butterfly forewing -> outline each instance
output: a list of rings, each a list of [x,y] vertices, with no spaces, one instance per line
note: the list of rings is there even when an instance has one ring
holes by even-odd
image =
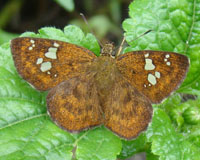
[[[136,137],[143,131],[147,128],[150,121],[151,121],[152,115],[152,107],[149,100],[144,96],[141,94],[127,82],[127,80],[120,75],[116,77],[116,81],[113,85],[112,90],[110,93],[109,97],[105,103],[104,109],[105,119],[105,126],[110,129],[118,135],[126,139],[131,139]]]
[[[183,55],[171,52],[155,51],[133,51],[135,52],[130,52],[123,55],[117,57],[116,63],[122,75],[127,79],[130,84],[136,88],[139,92],[143,94],[153,103],[159,103],[173,91],[178,87],[185,77],[189,66],[189,61],[187,57]]]
[[[47,97],[47,107],[52,119],[56,122],[56,124],[70,132],[76,132],[99,125],[103,123],[102,118],[103,118],[101,109],[97,93],[97,90],[92,73],[88,74],[84,74],[80,76],[76,77],[74,77],[68,80],[61,83],[49,91],[49,93]]]
[[[13,56],[14,62],[17,69],[21,76],[39,90],[47,90],[55,86],[64,80],[75,76],[80,74],[80,73],[84,72],[86,67],[91,64],[92,60],[96,57],[93,52],[81,47],[65,42],[54,40],[45,39],[37,38],[16,38],[11,41],[11,49]]]

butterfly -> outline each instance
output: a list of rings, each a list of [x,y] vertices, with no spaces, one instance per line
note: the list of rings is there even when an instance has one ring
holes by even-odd
[[[138,136],[141,132],[146,130],[152,118],[153,111],[151,103],[159,103],[177,89],[185,77],[189,66],[189,60],[186,56],[176,53],[170,52],[146,50],[129,52],[115,57],[111,56],[113,49],[113,44],[106,44],[102,49],[101,56],[97,57],[93,52],[85,48],[69,43],[56,40],[38,38],[24,37],[11,40],[11,50],[16,68],[19,74],[27,81],[39,91],[49,91],[46,99],[48,112],[52,120],[60,127],[70,132],[78,132],[104,124],[103,125],[122,138],[129,140]]]

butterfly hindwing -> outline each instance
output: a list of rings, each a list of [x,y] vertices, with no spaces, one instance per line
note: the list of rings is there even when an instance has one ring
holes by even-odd
[[[17,69],[21,76],[30,83],[37,89],[42,91],[47,90],[55,86],[64,80],[75,76],[79,74],[84,71],[85,67],[90,64],[95,57],[94,53],[82,47],[72,44],[65,42],[54,40],[38,38],[32,38],[24,37],[22,38],[16,38],[11,41],[11,49],[13,56],[14,62]]]
[[[104,106],[105,122],[105,126],[121,137],[125,138],[126,139],[131,139],[136,137],[143,131],[147,128],[150,121],[151,121],[153,110],[152,112],[152,107],[149,101],[146,97],[141,94],[127,82],[127,80],[120,75],[116,77],[116,81],[113,85],[112,89]]]
[[[157,51],[133,51],[117,57],[116,63],[121,73],[129,82],[132,85],[141,93],[145,95],[152,103],[159,103],[173,91],[178,87],[185,77],[189,66],[189,61],[187,57],[183,55],[171,52]]]
[[[103,123],[102,118],[103,118],[101,109],[97,93],[97,90],[92,73],[88,74],[84,74],[80,76],[74,77],[66,81],[62,82],[58,85],[50,90],[47,97],[47,105],[48,111],[51,117],[56,124],[68,131],[73,132],[78,132],[91,127],[97,126]]]

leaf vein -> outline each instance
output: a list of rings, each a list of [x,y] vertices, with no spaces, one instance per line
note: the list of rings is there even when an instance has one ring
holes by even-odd
[[[24,119],[19,121],[17,121],[13,123],[11,123],[8,125],[0,128],[0,131],[6,128],[11,127],[20,123],[25,122],[23,121],[28,121],[33,119],[38,118],[45,116],[47,116],[47,113],[42,113],[44,114],[35,115]]]

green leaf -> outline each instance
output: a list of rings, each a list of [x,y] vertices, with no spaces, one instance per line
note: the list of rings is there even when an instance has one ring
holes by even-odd
[[[187,136],[187,140],[191,142],[192,144],[196,145],[196,147],[200,148],[200,142],[199,144],[200,140],[200,124],[196,124],[198,125],[185,125],[183,129],[186,136]]]
[[[153,153],[160,156],[159,160],[164,160],[168,159],[179,160],[183,159],[185,160],[189,160],[193,159],[196,160],[200,159],[199,151],[200,151],[193,143],[191,143],[185,139],[185,137],[180,134],[176,132],[172,125],[170,120],[166,113],[160,109],[158,109],[154,108],[154,115],[152,120],[152,124],[150,126],[146,134],[149,141],[152,142],[152,153]]]
[[[100,47],[98,43],[98,42],[93,34],[88,33],[84,39],[82,43],[82,47],[83,45],[86,49],[87,48],[92,51],[97,55],[95,56],[100,56]],[[89,42],[91,43],[88,43]]]
[[[177,128],[178,131],[179,129],[179,132],[181,128],[184,123],[184,118],[183,120],[182,114],[186,108],[187,109],[190,106],[186,105],[188,106],[182,104],[181,100],[181,96],[177,93],[173,95],[168,98],[162,103],[160,105],[156,105],[156,107],[163,108],[168,115],[169,115],[171,119],[174,123]]]
[[[153,154],[150,152],[146,152],[146,160],[159,160],[159,156],[157,156]]]
[[[176,131],[183,135],[184,135],[185,140],[189,141],[190,143],[195,145],[198,147],[200,147],[199,141],[200,139],[200,130],[199,128],[200,124],[199,119],[200,115],[199,111],[200,105],[200,99],[199,95],[196,99],[190,100],[192,99],[185,101],[187,102],[181,102],[181,98],[178,94],[174,94],[176,95],[172,96],[166,100],[163,104],[162,104],[158,106],[164,108],[166,112],[170,117],[172,121],[171,125],[172,124]],[[157,108],[159,107],[157,106],[156,106]]]
[[[4,30],[0,29],[0,44],[2,44],[9,41],[10,40],[18,36],[19,35],[15,34],[3,31]]]
[[[84,47],[87,48],[92,51],[98,56],[100,55],[100,47],[97,40],[96,39],[94,35],[93,37],[93,35],[89,33],[85,36],[82,30],[79,28],[73,25],[69,25],[64,28],[64,32],[66,36],[69,41],[70,42]]]
[[[72,0],[55,0],[58,4],[68,11],[70,11],[70,12],[74,10],[74,1]]]
[[[129,14],[131,18],[127,19],[123,22],[123,27],[126,32],[126,39],[131,46],[125,49],[125,53],[126,52],[134,50],[142,50],[147,49],[156,50],[171,51],[181,53],[189,56],[191,64],[190,65],[190,69],[187,78],[182,86],[179,90],[181,92],[188,88],[193,88],[200,89],[200,44],[200,13],[200,0],[167,0],[169,1],[161,0],[134,0],[129,7]],[[142,37],[134,41],[134,39],[148,30],[153,30],[153,31]]]
[[[66,41],[68,40],[66,36],[65,35],[62,30],[52,27],[45,27],[40,29],[39,30],[39,35],[38,33],[39,38],[46,38],[58,40]]]
[[[141,134],[140,136],[135,139],[130,141],[122,140],[122,150],[119,156],[118,157],[118,158],[123,159],[127,158],[137,153],[141,152],[146,151],[146,136],[145,134]]]
[[[19,76],[15,68],[10,51],[9,43],[0,46],[0,123],[0,160],[9,160],[13,159],[20,160],[36,160],[34,159],[49,160],[71,160],[72,158],[92,160],[97,159],[102,159],[115,160],[121,149],[121,140],[110,131],[102,127],[97,128],[93,130],[86,131],[79,134],[71,134],[59,128],[50,120],[46,110],[46,92],[39,92],[31,87],[30,85]],[[90,34],[84,35],[82,31],[78,27],[72,26],[66,26],[63,33],[61,30],[50,27],[47,27],[40,29],[38,34],[31,32],[27,32],[20,36],[26,36],[55,39],[66,41],[84,46],[88,46],[88,48],[92,48],[93,51],[99,53],[99,46],[94,36]]]
[[[116,156],[120,153],[121,149],[121,140],[110,131],[106,129],[103,127],[99,128],[97,128],[93,130],[91,130],[87,132],[87,136],[81,137],[81,139],[78,143],[77,151],[76,152],[76,156],[78,159],[93,160],[103,160],[101,159],[108,160],[116,160]]]

